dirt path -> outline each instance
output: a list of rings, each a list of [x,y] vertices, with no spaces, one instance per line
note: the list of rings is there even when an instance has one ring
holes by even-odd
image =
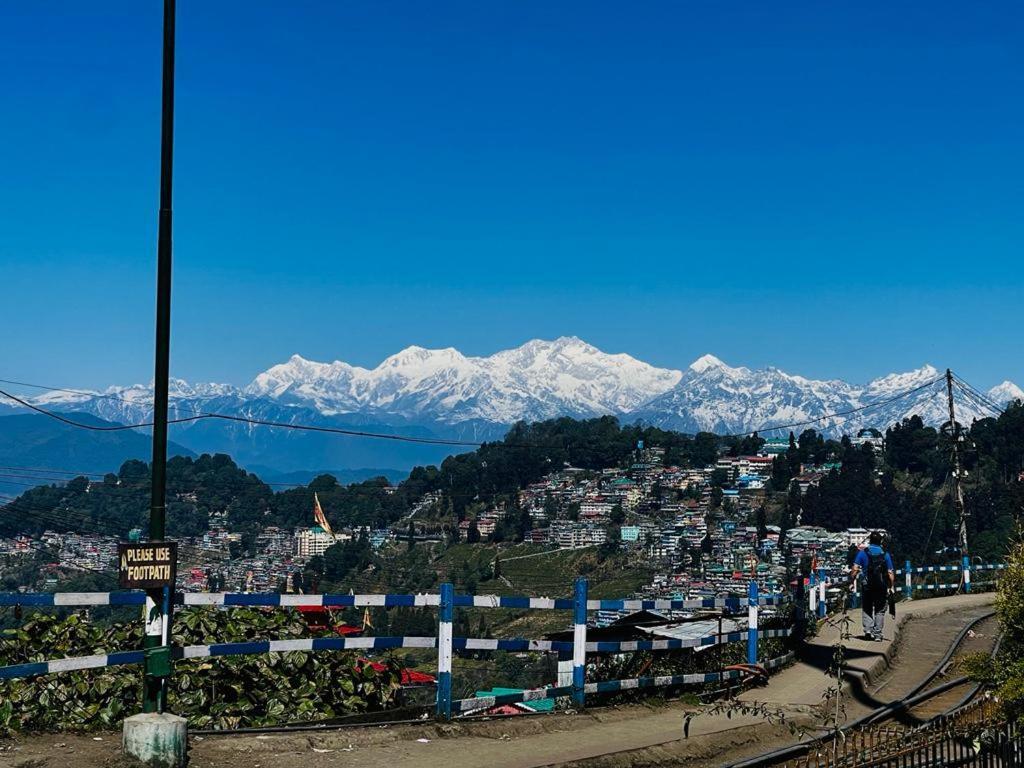
[[[552,765],[604,768],[679,765],[710,767],[758,754],[796,740],[786,725],[769,725],[761,715],[733,716],[702,714],[692,720],[689,739],[683,739],[682,726],[685,715],[697,711],[677,701],[659,705],[634,705],[596,709],[579,714],[566,714],[488,721],[349,729],[345,731],[195,738],[191,739],[191,768],[407,768],[539,768]],[[862,673],[864,682],[849,698],[846,715],[849,719],[902,695],[929,672],[967,621],[987,611],[992,595],[973,595],[952,600],[943,598],[912,603],[901,610],[900,642],[879,644],[850,642],[850,665]],[[119,756],[119,733],[94,736],[45,735],[0,745],[0,766],[15,768],[119,768],[132,764]],[[816,723],[822,692],[828,684],[821,663],[839,629],[826,628],[810,645],[805,660],[777,674],[768,688],[749,691],[740,698],[749,703],[763,703],[785,712],[790,722],[809,727]],[[859,611],[851,615],[859,623]]]

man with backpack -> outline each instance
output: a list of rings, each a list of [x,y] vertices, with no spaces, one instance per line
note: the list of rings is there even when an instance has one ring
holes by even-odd
[[[874,530],[869,536],[869,544],[856,555],[851,573],[851,579],[858,579],[863,572],[862,597],[862,618],[865,640],[882,641],[885,615],[890,591],[895,587],[895,573],[891,556],[882,546],[882,537],[880,532]]]

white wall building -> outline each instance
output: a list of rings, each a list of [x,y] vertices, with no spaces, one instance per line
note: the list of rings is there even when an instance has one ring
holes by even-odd
[[[318,525],[313,527],[299,530],[296,534],[296,554],[300,557],[322,556],[326,549],[335,543],[335,538]]]

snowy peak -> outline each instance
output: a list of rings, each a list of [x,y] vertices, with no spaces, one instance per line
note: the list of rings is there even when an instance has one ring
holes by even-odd
[[[422,370],[426,371],[452,365],[457,365],[467,359],[458,351],[452,347],[434,350],[416,346],[410,346],[405,349],[385,359],[376,370],[389,369]]]
[[[697,359],[689,365],[689,370],[699,374],[704,373],[712,368],[729,368],[720,359],[710,354],[705,354]]]
[[[1003,407],[1009,403],[1018,400],[1024,400],[1024,391],[1018,385],[1008,380],[1004,381],[987,392],[988,399],[1000,407]]]
[[[925,386],[928,382],[938,379],[941,375],[937,369],[928,363],[919,368],[905,373],[894,373],[873,380],[865,387],[866,391],[881,396],[887,393],[898,393],[917,386]]]

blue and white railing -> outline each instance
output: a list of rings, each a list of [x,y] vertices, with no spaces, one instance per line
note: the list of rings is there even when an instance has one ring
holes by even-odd
[[[924,593],[930,596],[935,593],[962,590],[968,593],[974,588],[996,586],[1001,572],[1007,567],[1005,563],[971,564],[965,557],[962,564],[913,567],[908,559],[903,568],[894,570],[898,584],[902,583],[903,598],[911,599]],[[810,616],[825,618],[829,608],[828,590],[837,586],[844,588],[850,584],[850,607],[860,607],[862,599],[860,582],[855,580],[851,585],[845,573],[839,578],[830,578],[822,567],[809,574],[807,582],[806,605]],[[972,573],[989,576],[981,581],[972,580]],[[953,579],[942,580],[942,574],[949,574]],[[838,607],[839,601],[833,600],[832,607]],[[931,581],[932,576],[939,581]]]
[[[641,677],[586,683],[584,687],[584,694],[596,694],[617,693],[655,687],[677,687],[697,685],[708,685],[741,679],[749,673],[735,669],[679,675]],[[489,710],[496,706],[572,696],[575,689],[571,686],[527,690],[522,692],[491,696],[462,699],[452,702],[454,711],[463,714]],[[767,671],[783,666],[794,658],[794,654],[790,652],[766,661],[761,667]]]
[[[175,593],[175,604],[181,606],[264,607],[323,607],[334,608],[357,607],[439,607],[441,594],[297,594],[259,593]],[[141,606],[145,604],[145,592],[34,593],[0,592],[0,606],[46,607]],[[610,610],[727,610],[739,611],[748,606],[748,598],[731,597],[725,598],[669,599],[615,599],[587,600],[586,611]],[[575,610],[575,598],[557,598],[487,595],[453,595],[453,607],[559,610]],[[758,596],[759,606],[775,606],[783,604],[788,598],[778,595]]]
[[[1005,563],[973,564],[965,556],[959,565],[922,566],[913,567],[909,560],[905,561],[904,567],[895,571],[897,577],[902,577],[904,597],[912,600],[918,591],[931,592],[963,590],[968,593],[972,591],[972,587],[989,587],[996,586],[1001,572],[1007,567]],[[935,575],[935,579],[942,579],[942,574],[948,574],[954,577],[950,580],[930,581],[928,575]],[[972,571],[989,577],[972,583]]]
[[[756,583],[750,583],[747,597],[709,598],[682,600],[588,599],[587,579],[580,578],[575,581],[573,598],[456,595],[452,584],[443,584],[438,594],[295,595],[271,593],[178,593],[174,602],[184,606],[255,607],[438,607],[438,635],[423,637],[328,637],[254,641],[173,647],[172,657],[186,659],[271,653],[357,650],[436,649],[438,670],[436,712],[442,718],[490,706],[485,698],[452,701],[452,656],[457,651],[555,652],[572,662],[571,685],[493,697],[497,704],[569,696],[578,707],[584,706],[588,694],[657,686],[698,684],[741,676],[739,671],[706,673],[586,683],[586,654],[650,652],[701,648],[747,641],[747,664],[757,664],[758,639],[790,637],[792,628],[761,630],[757,624],[761,606],[779,606],[788,600],[784,595],[759,595]],[[740,612],[747,610],[748,629],[694,638],[587,642],[588,612],[603,610],[712,610]],[[573,641],[523,639],[462,638],[453,636],[454,611],[456,607],[573,610]],[[0,593],[0,606],[52,607],[141,606],[146,602],[144,592],[100,592],[96,593]],[[60,659],[29,662],[0,667],[0,680],[62,672],[143,663],[144,652],[135,650]]]

